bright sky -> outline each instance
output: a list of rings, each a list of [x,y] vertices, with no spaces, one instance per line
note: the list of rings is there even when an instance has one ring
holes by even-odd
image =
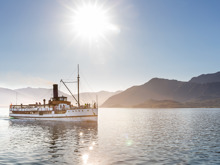
[[[123,90],[134,85],[139,85],[144,83],[155,77],[181,80],[188,81],[191,77],[206,73],[212,73],[220,71],[220,67],[219,63],[220,59],[220,0],[121,0],[93,0],[88,1],[64,0],[38,0],[34,1],[26,0],[8,0],[6,1],[0,1],[0,87],[10,88],[31,87],[41,87],[52,88],[51,83],[59,83],[60,79],[64,79],[77,76],[77,64],[80,64],[81,80],[85,87],[82,87],[81,91],[96,91],[105,90],[110,91]],[[96,8],[89,8],[95,4]],[[83,13],[84,10],[92,13]],[[91,20],[96,23],[91,23]]]

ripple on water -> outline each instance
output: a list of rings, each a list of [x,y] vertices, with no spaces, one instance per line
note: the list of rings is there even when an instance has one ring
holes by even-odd
[[[14,120],[0,117],[0,164],[93,164],[189,164],[216,164],[220,162],[220,110],[216,109],[100,109],[99,123],[54,122],[42,121],[18,120]]]

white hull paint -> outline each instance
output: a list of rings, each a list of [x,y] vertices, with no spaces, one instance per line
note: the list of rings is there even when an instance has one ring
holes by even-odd
[[[51,114],[42,114],[44,115],[36,114],[18,114],[12,112],[14,111],[10,111],[10,112],[9,116],[14,118],[17,119],[23,119],[40,120],[48,120],[65,121],[97,121],[98,119],[98,109],[68,109],[65,114],[54,114],[54,111],[51,112]]]

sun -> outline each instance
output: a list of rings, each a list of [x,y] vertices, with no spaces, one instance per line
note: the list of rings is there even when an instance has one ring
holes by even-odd
[[[96,40],[102,37],[102,38],[112,31],[116,30],[116,28],[110,21],[110,17],[108,11],[103,8],[103,6],[98,6],[95,2],[95,4],[88,3],[90,4],[84,4],[80,6],[77,7],[74,11],[73,22],[74,30],[77,35],[78,36],[84,39],[90,40]]]

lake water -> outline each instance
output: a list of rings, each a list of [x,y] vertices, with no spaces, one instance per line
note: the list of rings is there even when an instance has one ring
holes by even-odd
[[[220,164],[220,109],[124,109],[108,109],[100,108],[98,123],[75,123],[77,122],[36,121],[12,119],[8,119],[8,108],[0,108],[0,164],[87,164],[97,165],[120,164]]]

